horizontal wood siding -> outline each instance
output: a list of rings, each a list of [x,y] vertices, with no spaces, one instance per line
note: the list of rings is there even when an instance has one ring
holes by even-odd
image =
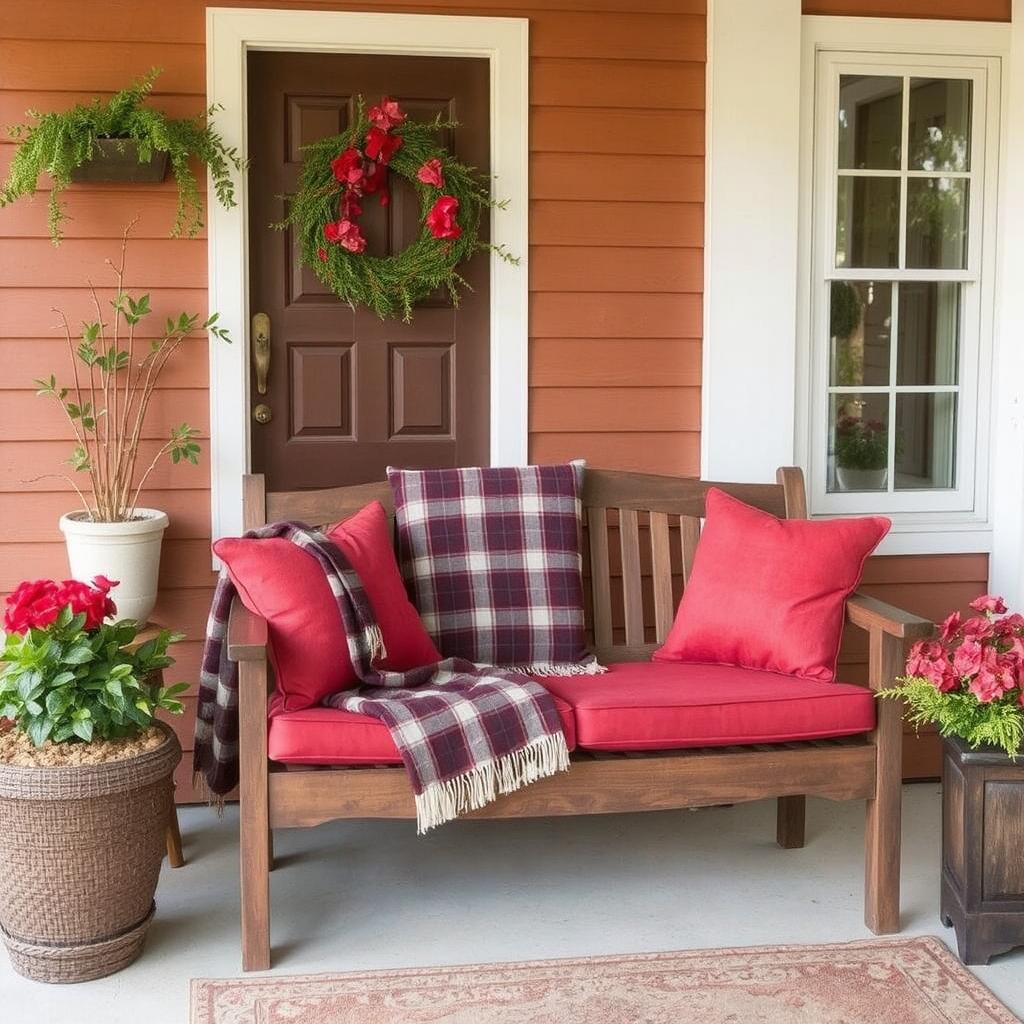
[[[857,16],[866,17],[890,17],[969,20],[1010,21],[1012,0],[803,0],[802,9],[804,14]]]
[[[422,0],[418,3],[245,2],[242,6],[348,9],[529,17],[531,30],[530,207],[530,362],[531,456],[539,460],[584,456],[593,465],[693,474],[699,471],[704,155],[704,0],[519,0]],[[175,200],[173,182],[141,187],[75,186],[66,194],[65,242],[55,250],[47,240],[45,193],[0,211],[0,502],[0,593],[25,577],[62,576],[68,571],[56,518],[74,504],[69,485],[59,477],[69,437],[58,412],[33,394],[32,378],[63,370],[67,352],[54,330],[53,305],[64,309],[73,323],[90,316],[86,279],[106,285],[122,225],[139,217],[129,259],[129,286],[151,292],[158,317],[181,310],[206,312],[206,233],[193,240],[169,240]],[[30,5],[0,4],[0,125],[21,120],[25,109],[56,110],[117,89],[155,64],[164,68],[156,101],[176,117],[196,113],[205,105],[205,5],[199,0],[106,0],[85,6],[76,0],[44,0]],[[202,634],[213,581],[209,566],[209,472],[205,454],[199,468],[160,466],[145,499],[171,516],[162,565],[160,598],[155,617],[187,632],[173,676],[196,685]],[[144,448],[151,451],[172,424],[187,418],[206,440],[209,431],[207,341],[188,341],[155,401]],[[174,724],[187,750],[191,745],[191,715]],[[6,174],[15,147],[0,142],[0,174]],[[180,772],[179,798],[192,797],[187,771]]]
[[[245,0],[237,5],[530,17],[531,32],[530,209],[530,454],[537,462],[584,456],[592,465],[689,475],[699,473],[703,258],[705,8],[702,0],[422,0],[400,4]],[[33,395],[32,378],[65,369],[64,345],[54,331],[53,305],[63,308],[72,322],[91,316],[86,279],[105,286],[123,224],[139,217],[127,269],[130,288],[151,293],[156,312],[206,311],[206,251],[203,231],[195,240],[169,240],[175,200],[173,186],[169,182],[151,187],[74,186],[66,195],[65,243],[55,250],[47,240],[45,193],[0,211],[0,540],[0,592],[27,576],[63,576],[67,570],[56,518],[75,503],[69,484],[60,477],[69,435],[54,410]],[[56,109],[115,90],[155,64],[164,67],[156,102],[177,116],[199,112],[205,104],[205,5],[199,0],[42,1],[0,5],[0,125],[19,120],[25,108]],[[186,632],[173,676],[195,684],[213,578],[209,566],[209,469],[205,451],[200,467],[159,465],[145,500],[171,514],[156,618]],[[983,588],[984,558],[874,560],[872,586],[931,616],[963,603]],[[209,430],[207,341],[189,340],[163,382],[143,450],[152,453],[170,425],[187,417],[206,436]],[[174,723],[186,749],[191,746],[191,719]],[[179,773],[179,799],[193,798],[185,767]],[[14,147],[0,142],[0,174],[9,166]],[[851,672],[859,672],[863,657],[851,647]]]

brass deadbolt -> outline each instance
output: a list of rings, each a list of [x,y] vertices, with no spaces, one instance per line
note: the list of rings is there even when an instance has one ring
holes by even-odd
[[[272,412],[269,406],[261,403],[255,406],[253,413],[254,419],[261,424],[266,424],[270,422],[272,418]]]

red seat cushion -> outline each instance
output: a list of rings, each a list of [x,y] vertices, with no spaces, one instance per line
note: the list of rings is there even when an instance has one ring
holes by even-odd
[[[613,750],[649,750],[788,741],[863,733],[875,726],[875,699],[865,687],[839,683],[829,683],[731,666],[654,662],[614,664],[602,675],[546,677],[537,681],[574,707],[577,745],[584,749]]]
[[[321,706],[297,711],[272,713],[269,724],[268,753],[271,760],[290,763],[311,764],[377,764],[402,763],[386,725],[370,716]],[[570,750],[575,748],[575,730],[572,708],[556,696],[555,700],[567,745]]]
[[[284,538],[222,538],[212,548],[227,566],[244,606],[267,619],[271,655],[276,681],[275,703],[292,712],[319,703],[325,696],[358,683],[350,660],[343,621],[324,572],[312,555]],[[408,597],[398,569],[385,510],[379,502],[372,502],[353,516],[329,529],[328,536],[341,548],[360,577],[383,636],[387,653],[381,667],[399,671],[437,662],[441,658]]]
[[[690,575],[674,622],[663,646],[654,655],[655,660],[733,665],[831,682],[834,678],[847,598],[859,583],[865,561],[889,529],[890,519],[879,516],[820,521],[782,520],[746,504],[714,487],[706,495],[706,518]]]

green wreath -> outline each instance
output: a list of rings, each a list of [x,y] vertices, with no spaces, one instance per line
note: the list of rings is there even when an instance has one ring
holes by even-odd
[[[492,198],[490,178],[459,162],[436,143],[439,131],[456,127],[456,123],[438,118],[429,123],[410,122],[395,101],[387,97],[367,111],[360,96],[354,121],[346,131],[306,147],[303,169],[283,227],[291,225],[298,235],[301,259],[344,303],[369,307],[383,319],[400,315],[405,322],[411,321],[413,306],[444,286],[457,306],[460,287],[470,287],[456,269],[480,250],[492,250],[511,263],[520,262],[502,247],[479,240],[480,224],[485,211],[507,205]],[[386,258],[365,255],[366,242],[357,223],[364,203],[375,200],[387,206],[389,169],[412,183],[418,193],[423,227],[418,238],[402,251]]]

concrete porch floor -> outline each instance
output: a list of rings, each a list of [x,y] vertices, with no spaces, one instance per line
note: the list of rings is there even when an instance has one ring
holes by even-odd
[[[765,802],[705,811],[508,822],[465,822],[447,826],[420,840],[409,822],[332,823],[315,830],[278,833],[278,866],[272,877],[274,973],[290,974],[779,943],[835,942],[869,937],[861,919],[863,805],[814,801],[808,807],[808,846],[800,851],[782,851],[774,845],[774,803]],[[16,976],[0,952],[0,1020],[7,1024],[175,1024],[186,1021],[190,977],[239,975],[237,852],[237,812],[231,807],[220,821],[208,808],[183,808],[180,819],[189,864],[180,870],[162,869],[157,912],[142,959],[125,971],[97,982],[63,987],[32,983]],[[903,933],[939,935],[952,947],[955,939],[938,921],[940,787],[927,783],[904,788]],[[980,979],[1019,1016],[1024,1016],[1024,949],[975,970]]]

